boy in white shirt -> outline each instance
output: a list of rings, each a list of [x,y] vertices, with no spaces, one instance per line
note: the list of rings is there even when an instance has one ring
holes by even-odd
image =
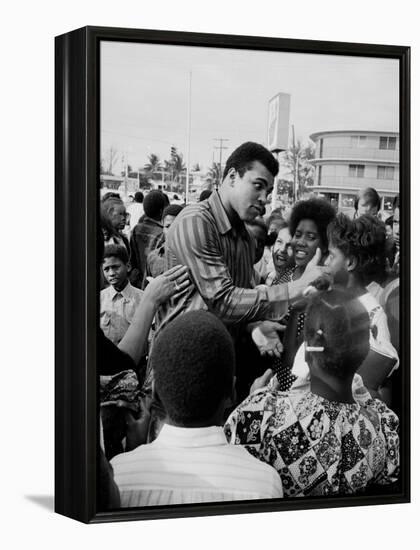
[[[122,339],[131,323],[135,311],[141,300],[143,292],[131,285],[128,279],[129,265],[129,260],[127,251],[124,247],[113,244],[105,247],[104,255],[102,265],[103,273],[106,280],[110,286],[102,290],[100,294],[100,326],[106,337],[117,345]]]

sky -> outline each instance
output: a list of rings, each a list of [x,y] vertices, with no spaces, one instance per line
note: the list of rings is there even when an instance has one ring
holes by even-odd
[[[214,160],[219,162],[218,138],[228,139],[224,142],[223,161],[239,145],[247,140],[267,144],[268,101],[279,92],[291,94],[290,123],[294,125],[296,137],[306,144],[311,133],[327,130],[361,130],[398,131],[399,113],[398,93],[399,73],[397,60],[387,59],[194,47],[111,42],[101,42],[101,78],[100,101],[101,157],[107,162],[110,146],[118,151],[114,172],[118,173],[123,169],[122,158],[134,168],[143,167],[151,153],[157,154],[161,160],[170,159],[170,147],[175,146],[187,159],[189,119],[190,123],[190,168],[198,162],[205,170]]]

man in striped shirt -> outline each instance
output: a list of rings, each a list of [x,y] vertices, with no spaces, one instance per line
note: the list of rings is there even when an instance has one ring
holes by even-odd
[[[191,310],[206,309],[217,315],[227,326],[236,344],[238,377],[249,371],[250,375],[246,374],[245,386],[260,373],[256,370],[255,347],[245,334],[244,328],[248,323],[264,319],[278,320],[287,312],[289,301],[300,297],[307,285],[322,274],[322,268],[311,264],[299,280],[269,287],[263,285],[255,287],[253,283],[255,252],[255,243],[244,225],[263,214],[268,195],[272,190],[275,176],[278,172],[278,162],[266,148],[256,143],[246,142],[236,149],[227,160],[220,191],[214,191],[208,199],[185,208],[173,223],[168,233],[166,243],[166,257],[167,267],[179,264],[187,266],[193,284],[176,297],[162,306],[157,315],[158,331],[179,314]],[[279,341],[272,325],[265,323],[265,337]]]
[[[205,309],[212,311],[227,325],[240,324],[267,318],[280,318],[287,310],[289,301],[301,296],[303,289],[322,273],[322,268],[312,265],[298,281],[272,287],[253,287],[253,267],[255,255],[255,243],[244,224],[263,214],[268,195],[273,189],[274,178],[278,172],[278,162],[266,148],[256,143],[246,142],[236,149],[227,160],[220,191],[214,191],[208,199],[185,208],[173,223],[167,235],[166,260],[168,268],[179,263],[187,266],[194,284],[161,309],[158,316],[161,328],[179,314],[190,310]]]
[[[221,321],[209,312],[195,310],[179,317],[162,331],[156,341],[152,353],[151,361],[155,374],[155,386],[167,413],[165,422],[155,441],[114,457],[111,462],[121,498],[121,507],[128,507],[275,498],[282,498],[283,491],[279,476],[273,468],[254,457],[243,447],[228,444],[222,428],[225,408],[231,397],[233,389],[234,351],[231,337]],[[193,329],[195,338],[184,339]]]

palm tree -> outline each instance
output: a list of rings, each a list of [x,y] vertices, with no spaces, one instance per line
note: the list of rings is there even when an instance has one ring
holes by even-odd
[[[215,187],[217,188],[221,182],[221,177],[222,175],[220,165],[219,163],[213,162],[209,169],[208,168],[207,177],[211,184],[211,187]]]
[[[182,178],[181,179],[182,174],[186,172],[186,168],[185,164],[183,160],[183,156],[182,154],[177,152],[172,158],[172,165],[173,177],[174,181],[178,183],[178,184],[181,182]]]
[[[287,150],[285,164],[289,169],[290,173],[294,178],[296,174],[297,190],[296,189],[298,199],[313,183],[314,165],[309,161],[315,157],[315,149],[311,144],[303,145],[299,140]]]
[[[159,157],[155,154],[151,153],[148,157],[149,162],[145,164],[144,169],[152,176],[157,172],[161,170],[161,165]]]

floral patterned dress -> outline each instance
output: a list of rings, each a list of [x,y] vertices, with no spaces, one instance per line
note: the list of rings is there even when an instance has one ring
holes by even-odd
[[[285,497],[294,497],[310,495],[343,495],[361,493],[369,484],[388,484],[398,480],[399,464],[398,418],[384,403],[371,397],[365,388],[360,400],[354,392],[356,402],[351,404],[329,401],[311,392],[279,392],[266,387],[251,394],[229,417],[225,426],[225,435],[232,444],[244,445],[250,453],[274,467],[281,477]]]

